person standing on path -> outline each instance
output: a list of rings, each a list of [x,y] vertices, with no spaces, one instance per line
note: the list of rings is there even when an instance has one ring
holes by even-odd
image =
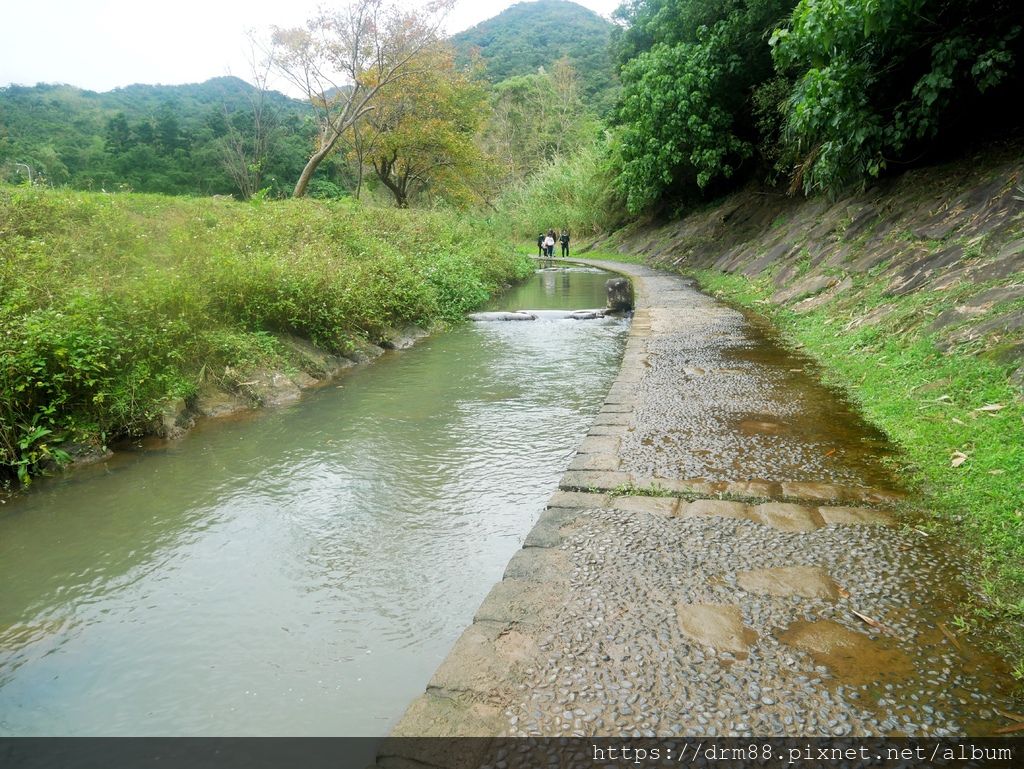
[[[538,249],[538,258],[542,258],[544,255],[544,249],[545,251],[544,243],[545,237],[543,233],[539,233],[537,241]]]
[[[561,246],[561,258],[568,258],[569,254],[569,246],[570,236],[568,230],[563,229],[559,238]]]
[[[548,231],[548,233],[544,240],[545,252],[548,259],[553,258],[553,250],[555,242],[555,234],[553,229]]]

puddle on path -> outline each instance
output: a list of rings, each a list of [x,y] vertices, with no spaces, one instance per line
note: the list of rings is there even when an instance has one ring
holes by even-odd
[[[715,481],[771,481],[818,482],[892,489],[898,487],[884,460],[896,454],[884,434],[867,423],[841,394],[821,384],[817,365],[807,356],[786,348],[780,339],[755,320],[734,311],[716,311],[711,304],[707,312],[692,312],[687,320],[669,310],[656,322],[678,326],[678,333],[656,335],[648,342],[645,376],[638,387],[641,396],[651,395],[651,405],[638,407],[635,427],[623,441],[623,469],[647,476]],[[695,306],[711,301],[690,288]]]

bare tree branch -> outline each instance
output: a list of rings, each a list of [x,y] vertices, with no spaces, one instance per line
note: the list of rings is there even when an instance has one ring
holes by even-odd
[[[319,165],[327,158],[354,123],[371,110],[379,92],[406,75],[418,53],[438,40],[441,25],[456,0],[433,0],[417,9],[406,10],[395,0],[353,0],[337,11],[323,10],[303,28],[273,28],[271,51],[275,69],[288,81],[303,91],[313,107],[318,124],[318,146],[314,148],[296,184],[293,195],[298,198],[305,194],[309,182]]]

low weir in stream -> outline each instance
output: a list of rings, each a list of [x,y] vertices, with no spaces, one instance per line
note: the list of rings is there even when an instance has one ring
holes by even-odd
[[[108,462],[37,485],[0,509],[0,735],[384,735],[423,688],[539,515],[617,374],[628,325],[622,318],[573,319],[541,311],[534,323],[470,323],[354,370],[291,406],[238,419],[204,423],[179,442],[120,453]],[[577,310],[604,306],[606,273],[584,268],[546,270],[494,302],[486,310]]]

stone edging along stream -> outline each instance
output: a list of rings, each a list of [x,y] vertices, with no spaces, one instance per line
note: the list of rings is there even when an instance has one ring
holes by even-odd
[[[517,688],[516,662],[530,659],[533,642],[516,628],[531,625],[542,612],[556,605],[569,568],[555,550],[563,539],[563,529],[585,509],[606,505],[610,490],[622,495],[619,507],[668,513],[680,504],[680,497],[727,497],[735,499],[847,503],[876,506],[894,503],[902,496],[898,492],[815,483],[724,482],[710,483],[638,475],[620,470],[619,445],[638,400],[634,392],[646,360],[645,344],[652,334],[649,279],[656,278],[693,285],[687,280],[639,265],[571,258],[573,263],[596,267],[628,276],[633,282],[636,306],[620,368],[600,411],[540,517],[527,536],[522,549],[511,560],[502,579],[484,600],[473,620],[429,682],[426,692],[412,703],[393,731],[391,736],[491,736],[509,734],[509,725],[500,712],[504,691]],[[866,508],[833,507],[835,517],[860,516],[867,522],[890,522],[888,514]],[[783,510],[782,516],[815,516],[813,506],[805,511]]]
[[[543,513],[440,667],[391,732],[393,737],[660,735],[809,735],[976,734],[992,708],[1014,709],[1014,701],[999,687],[1000,672],[941,627],[953,608],[945,592],[957,568],[956,555],[928,547],[911,527],[898,528],[891,508],[905,501],[903,493],[878,473],[876,449],[843,444],[843,405],[810,374],[794,373],[797,358],[734,357],[752,337],[742,314],[699,293],[688,280],[638,265],[572,260],[632,277],[637,305],[618,376]],[[398,740],[387,741],[378,758],[425,760]],[[793,449],[811,449],[809,465],[786,465]],[[699,450],[710,445],[719,455],[705,461]],[[801,377],[807,390],[787,390]],[[752,481],[714,480],[739,475]],[[449,759],[425,762],[446,767]]]
[[[562,575],[554,575],[557,566],[540,565],[532,555],[539,549],[555,548],[561,541],[560,529],[569,517],[601,495],[584,492],[594,480],[617,486],[636,480],[627,474],[619,472],[611,426],[627,425],[632,407],[626,394],[642,358],[642,344],[650,333],[643,271],[631,265],[573,258],[556,260],[556,264],[587,265],[629,277],[632,281],[636,305],[618,375],[610,387],[604,405],[578,449],[576,457],[561,479],[558,487],[524,541],[523,547],[510,561],[503,576],[482,603],[473,620],[429,682],[425,693],[415,700],[392,731],[391,737],[434,737],[493,736],[506,734],[507,727],[498,710],[501,702],[486,695],[513,671],[504,664],[518,656],[515,646],[521,635],[513,627],[529,623],[546,606],[557,600]]]

